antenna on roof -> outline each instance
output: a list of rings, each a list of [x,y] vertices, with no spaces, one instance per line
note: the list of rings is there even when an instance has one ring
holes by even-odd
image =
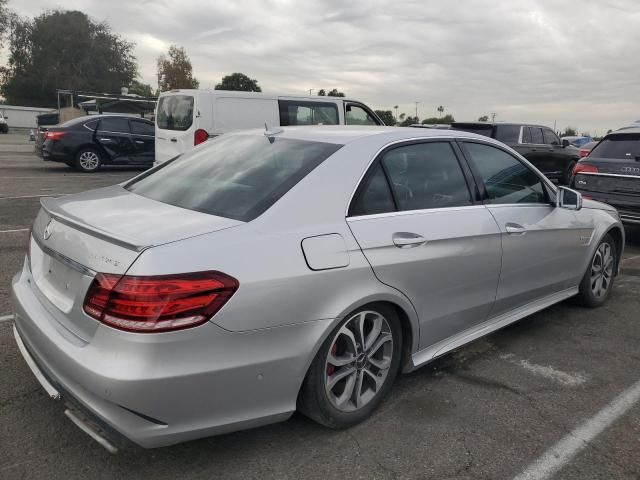
[[[284,132],[284,129],[280,128],[270,128],[266,121],[265,124],[265,130],[264,135],[270,137]]]

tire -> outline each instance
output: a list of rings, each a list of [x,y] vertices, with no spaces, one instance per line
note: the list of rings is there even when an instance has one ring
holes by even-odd
[[[592,308],[599,307],[605,303],[612,289],[615,277],[615,271],[618,260],[615,242],[611,236],[607,233],[598,245],[589,265],[579,286],[579,292],[576,298],[579,304]]]
[[[83,148],[77,152],[75,159],[73,164],[75,169],[82,172],[89,173],[99,170],[102,165],[102,159],[100,153],[96,150],[92,148]]]
[[[576,164],[576,161],[571,161],[563,175],[561,181],[563,185],[569,186],[570,182],[571,182],[572,174],[574,168]]]
[[[402,353],[402,331],[399,318],[393,308],[380,304],[370,304],[351,313],[332,331],[319,350],[310,367],[302,387],[298,401],[298,409],[304,414],[322,425],[335,429],[344,429],[360,423],[371,415],[387,396],[399,371]],[[364,343],[359,332],[359,325],[364,325]],[[331,359],[341,364],[331,364]],[[367,348],[361,349],[363,342]]]

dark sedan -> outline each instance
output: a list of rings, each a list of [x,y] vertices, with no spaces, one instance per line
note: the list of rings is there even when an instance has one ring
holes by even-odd
[[[81,171],[88,172],[96,171],[103,165],[123,165],[152,166],[155,156],[154,125],[151,121],[141,118],[111,115],[103,115],[76,118],[58,126],[49,128],[46,133],[41,153],[43,160],[63,162]]]
[[[605,136],[586,157],[582,158],[576,165],[573,174],[572,186],[586,197],[595,199],[610,204],[616,208],[623,222],[640,224],[640,128],[635,128],[616,131]]]

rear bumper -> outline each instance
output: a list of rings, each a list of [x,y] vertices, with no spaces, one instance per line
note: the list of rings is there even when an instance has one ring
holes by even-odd
[[[295,409],[299,389],[316,350],[332,323],[331,319],[284,327],[232,334],[211,322],[192,329],[163,334],[131,334],[100,325],[88,344],[76,337],[52,316],[33,290],[29,272],[26,268],[13,279],[11,292],[15,310],[15,326],[17,335],[36,368],[49,384],[75,412],[82,412],[103,436],[119,447],[133,444],[146,448],[160,447],[202,437],[259,426],[288,418]]]
[[[576,188],[581,194],[594,200],[608,204],[616,208],[622,222],[629,224],[640,224],[640,197],[618,194],[597,192]]]

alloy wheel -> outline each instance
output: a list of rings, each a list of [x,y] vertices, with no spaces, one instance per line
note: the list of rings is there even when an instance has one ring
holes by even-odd
[[[609,243],[603,242],[598,247],[594,256],[591,267],[591,280],[590,284],[593,295],[597,298],[601,298],[606,295],[610,287],[613,276],[614,264],[614,257],[611,245]]]
[[[100,161],[99,157],[96,152],[90,151],[85,151],[80,154],[79,159],[79,164],[83,169],[88,171],[97,169],[99,165]]]
[[[358,410],[375,398],[382,388],[389,373],[393,357],[393,336],[387,319],[376,311],[361,311],[349,318],[334,336],[325,364],[325,390],[331,404],[340,411],[347,412]]]

